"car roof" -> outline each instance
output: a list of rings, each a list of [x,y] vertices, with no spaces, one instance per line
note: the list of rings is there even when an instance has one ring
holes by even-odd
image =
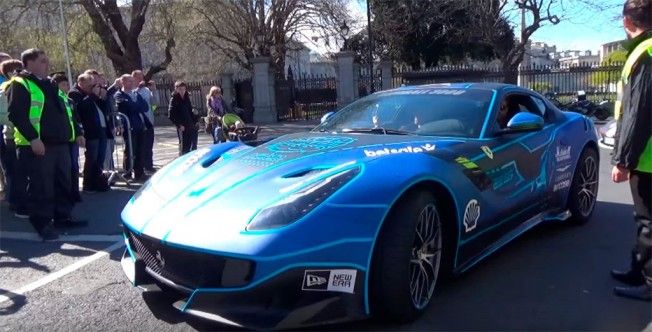
[[[493,90],[497,90],[497,91],[508,88],[513,89],[523,89],[516,85],[501,83],[480,82],[478,83],[444,83],[426,84],[420,85],[404,86],[390,90],[386,90],[383,92],[396,91],[414,90],[441,89],[460,89]]]

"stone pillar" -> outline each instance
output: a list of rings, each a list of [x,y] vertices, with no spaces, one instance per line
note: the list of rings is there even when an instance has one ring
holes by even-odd
[[[252,59],[254,69],[252,81],[254,96],[254,110],[253,117],[254,123],[268,123],[277,122],[277,116],[275,106],[273,102],[274,98],[273,81],[270,87],[270,74],[270,57],[260,57]]]
[[[384,60],[386,61],[381,61],[380,65],[381,69],[381,73],[382,85],[381,89],[384,90],[388,90],[392,88],[393,84],[392,80],[393,80],[392,70],[393,64],[391,61],[388,61]]]
[[[345,52],[336,53],[337,65],[337,97],[338,109],[349,104],[357,98],[357,85],[354,84],[355,71],[354,70],[354,59],[355,53],[347,51]]]
[[[221,85],[223,98],[227,103],[229,105],[231,105],[231,102],[235,100],[235,93],[233,79],[233,74],[231,73],[222,73],[220,76]]]

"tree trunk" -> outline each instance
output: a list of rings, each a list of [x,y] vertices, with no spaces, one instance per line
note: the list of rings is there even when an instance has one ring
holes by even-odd
[[[502,68],[503,74],[504,76],[503,83],[518,85],[518,79],[519,71],[518,73],[519,62],[516,62],[516,65],[509,57],[506,59],[501,59],[503,63]]]

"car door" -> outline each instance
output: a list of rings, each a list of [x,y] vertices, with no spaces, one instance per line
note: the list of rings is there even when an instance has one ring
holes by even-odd
[[[485,144],[480,147],[481,153],[473,160],[487,175],[491,180],[491,186],[485,191],[484,196],[491,207],[496,217],[490,224],[483,225],[487,232],[480,240],[485,246],[496,241],[505,234],[517,227],[524,221],[540,213],[545,207],[544,201],[546,190],[548,174],[553,166],[550,153],[550,148],[554,131],[553,120],[546,114],[545,104],[540,100],[535,100],[536,96],[523,92],[512,91],[503,95],[501,102],[496,106],[487,129]],[[533,132],[506,134],[501,134],[498,122],[498,111],[501,104],[508,99],[517,104],[519,112],[529,112],[542,116],[544,120],[544,129]]]

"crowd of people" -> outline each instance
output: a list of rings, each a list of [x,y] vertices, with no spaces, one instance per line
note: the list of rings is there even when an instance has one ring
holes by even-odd
[[[155,81],[146,81],[141,70],[121,75],[110,84],[103,74],[93,69],[86,70],[71,83],[63,72],[49,73],[49,58],[43,50],[30,49],[21,53],[20,59],[13,59],[8,54],[0,52],[0,128],[4,137],[0,142],[0,188],[4,193],[3,197],[16,217],[29,220],[39,235],[46,241],[58,238],[59,229],[85,226],[88,222],[72,219],[71,212],[74,205],[82,201],[80,193],[80,149],[84,150],[81,191],[92,193],[111,191],[108,172],[114,172],[115,137],[121,135],[124,139],[124,154],[121,175],[127,179],[142,183],[156,170],[153,161],[154,129],[154,111],[153,92],[156,88]],[[177,82],[168,109],[170,119],[176,125],[179,135],[180,155],[197,148],[199,114],[192,107],[184,82]]]

